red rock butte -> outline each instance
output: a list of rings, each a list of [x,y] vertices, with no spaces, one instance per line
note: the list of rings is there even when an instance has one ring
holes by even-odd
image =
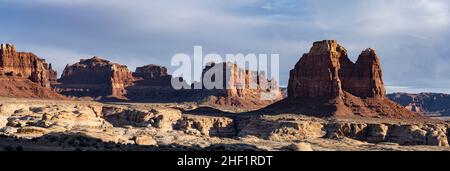
[[[57,73],[52,69],[51,64],[49,65],[42,59],[32,53],[26,52],[17,52],[15,46],[11,44],[1,44],[0,49],[0,96],[13,97],[54,98],[60,99],[64,97],[52,91],[50,87],[51,82],[56,80]]]
[[[348,57],[348,51],[334,40],[325,40],[314,43],[309,53],[304,54],[290,73],[288,88],[288,98],[267,108],[268,109],[280,112],[293,112],[307,115],[320,116],[336,116],[340,117],[349,116],[377,117],[381,116],[390,117],[410,117],[415,115],[399,105],[385,98],[386,93],[382,76],[381,63],[374,49],[369,48],[365,50],[359,55],[358,60],[354,64]]]
[[[262,108],[282,99],[281,91],[280,91],[277,80],[271,80],[266,77],[264,72],[260,71],[251,71],[240,67],[234,63],[226,62],[228,63],[217,63],[219,64],[212,63],[208,65],[203,69],[202,78],[210,78],[215,81],[222,82],[224,89],[211,89],[205,86],[203,81],[203,89],[196,93],[201,96],[197,100],[204,101],[213,106],[231,106],[249,110],[253,110]],[[264,99],[264,93],[270,93],[273,99]],[[223,76],[215,76],[219,74]]]

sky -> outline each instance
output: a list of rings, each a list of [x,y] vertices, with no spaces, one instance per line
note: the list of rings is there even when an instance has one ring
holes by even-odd
[[[126,64],[132,71],[136,67],[148,64],[166,65],[171,73],[178,68],[170,66],[172,56],[178,53],[193,53],[193,46],[202,45],[204,53],[215,53],[224,55],[230,53],[251,53],[280,54],[280,84],[286,87],[289,77],[289,73],[303,53],[307,53],[314,41],[329,39],[336,40],[349,50],[350,57],[354,62],[363,49],[370,47],[376,49],[382,63],[384,80],[389,92],[435,92],[450,93],[450,1],[444,0],[275,0],[158,0],[151,1],[137,0],[13,0],[0,0],[0,43],[14,43],[18,50],[32,52],[51,63],[60,74],[66,65],[78,62],[80,58],[89,58],[93,56],[99,56],[117,63]]]

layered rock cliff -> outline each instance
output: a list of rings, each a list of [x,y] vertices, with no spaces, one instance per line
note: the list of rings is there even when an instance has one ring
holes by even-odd
[[[315,42],[309,53],[303,55],[290,74],[288,97],[292,99],[301,98],[307,98],[324,97],[333,98],[342,96],[344,91],[361,98],[371,97],[384,98],[385,94],[384,84],[382,78],[382,74],[380,61],[373,49],[369,48],[362,52],[355,64],[348,57],[347,50],[332,39],[327,41]]]
[[[119,98],[123,98],[126,93],[125,88],[133,84],[133,78],[132,74],[125,65],[116,64],[98,57],[94,57],[90,59],[83,59],[79,62],[75,64],[66,66],[60,79],[61,84],[56,86],[56,89],[65,95],[74,96],[83,96],[100,97],[113,96]]]
[[[276,80],[268,80],[263,72],[251,71],[245,69],[239,68],[237,64],[231,63],[225,63],[215,64],[213,63],[206,66],[202,73],[203,83],[203,88],[199,93],[206,103],[215,106],[220,106],[237,107],[243,109],[258,109],[264,107],[282,99],[282,95]],[[207,81],[213,81],[212,85],[207,85]]]
[[[175,78],[168,74],[166,67],[154,65],[139,66],[133,74],[125,66],[113,63],[98,57],[94,57],[90,59],[82,60],[78,63],[66,67],[60,79],[60,84],[55,84],[56,89],[64,95],[81,97],[85,96],[96,97],[102,97],[111,96],[118,97],[132,101],[153,102],[196,102],[222,108],[230,108],[259,109],[281,99],[282,97],[277,81],[268,80],[263,73],[241,69],[236,65],[227,63],[207,65],[202,74],[206,78],[211,78],[204,75],[211,73],[217,73],[220,69],[220,75],[214,75],[212,81],[221,81],[222,86],[211,89],[206,84],[202,84],[203,89],[187,89],[177,90],[172,87],[172,80],[181,78]]]
[[[399,93],[393,93],[395,94],[390,94],[386,97],[406,107],[408,110],[428,116],[450,116],[450,94],[434,93],[421,93],[417,94]]]
[[[26,52],[17,52],[15,46],[11,44],[1,44],[0,49],[0,96],[14,97],[37,98],[64,99],[65,98],[50,89],[50,84],[56,77],[56,73],[45,61],[45,60],[38,57],[32,53]]]
[[[134,80],[134,84],[126,88],[127,92],[127,97],[131,100],[140,101],[163,102],[178,102],[183,100],[183,95],[181,95],[182,92],[172,88],[171,82],[173,78],[168,73],[166,67],[151,64],[140,67],[137,67],[135,72],[133,74]]]
[[[49,79],[47,75],[49,71],[48,65],[45,60],[38,57],[32,53],[26,52],[16,52],[16,47],[11,44],[1,44],[0,53],[0,67],[4,73],[17,77],[23,78],[27,78],[33,82],[37,83],[43,87],[50,87]]]
[[[315,42],[309,53],[304,54],[290,74],[287,99],[280,103],[271,106],[271,108],[282,108],[304,114],[318,116],[356,116],[373,117],[377,116],[396,117],[405,117],[416,116],[408,111],[403,107],[385,98],[385,90],[382,76],[381,63],[374,49],[369,48],[363,51],[355,64],[348,57],[347,50],[334,40],[325,40],[323,41]]]
[[[49,82],[51,83],[49,84],[54,84],[58,82],[58,80],[57,71],[53,69],[51,62],[49,65],[47,74]]]

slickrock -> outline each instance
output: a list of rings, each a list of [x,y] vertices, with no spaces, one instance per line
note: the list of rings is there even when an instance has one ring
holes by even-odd
[[[177,122],[176,127],[177,129],[185,131],[189,134],[200,135],[210,136],[227,137],[233,137],[237,134],[234,123],[233,119],[225,117],[216,117],[202,116],[188,115],[184,115],[182,119]]]
[[[265,139],[277,141],[286,141],[299,140],[319,138],[325,136],[326,133],[324,127],[325,124],[321,121],[302,120],[302,119],[297,120],[295,116],[285,116],[279,117],[273,116],[254,116],[250,117],[238,117],[239,124],[237,126],[239,132],[238,136],[254,136]]]
[[[151,145],[157,145],[157,143],[154,139],[153,137],[149,136],[138,136],[136,137],[135,138],[135,143],[138,145],[150,146]]]
[[[291,112],[313,116],[326,117],[352,117],[356,116],[371,117],[390,117],[395,118],[418,116],[403,107],[385,98],[385,90],[383,81],[380,61],[374,49],[369,48],[363,51],[355,64],[348,57],[347,50],[342,46],[333,40],[325,40],[323,41],[315,42],[309,53],[304,54],[290,74],[288,89],[288,97],[283,101],[270,106],[264,111],[269,111],[281,113]]]
[[[288,146],[284,147],[285,150],[290,151],[314,151],[310,144],[309,143],[305,143],[304,142],[300,143],[294,143]]]
[[[133,83],[133,78],[132,74],[125,65],[116,64],[98,57],[94,57],[90,59],[82,59],[78,63],[71,65],[67,65],[59,81],[63,84],[56,85],[56,89],[62,94],[70,96],[78,96],[103,97],[112,96],[118,98],[123,98],[126,93],[125,88]]]
[[[378,143],[382,142],[386,139],[389,127],[383,124],[368,124],[366,129],[367,129],[366,135],[368,137],[366,138],[368,142],[373,143]]]
[[[153,108],[149,110],[135,109],[124,107],[109,106],[105,106],[102,111],[103,117],[117,127],[133,126],[138,127],[155,127],[164,130],[170,130],[175,122],[181,118],[181,111],[175,109],[167,108]]]
[[[0,44],[0,96],[7,97],[15,97],[38,98],[60,99],[64,99],[64,97],[54,92],[50,88],[50,83],[54,77],[53,69],[45,62],[45,60],[38,57],[32,53],[28,52],[17,52],[15,46],[11,44]]]
[[[296,114],[266,115],[259,116],[223,114],[214,116],[210,113],[187,114],[184,110],[175,109],[161,104],[157,106],[150,106],[146,104],[104,104],[92,102],[74,101],[51,101],[16,99],[0,99],[0,126],[0,147],[14,146],[21,145],[26,150],[165,150],[224,150],[228,149],[241,150],[294,150],[298,151],[323,150],[448,150],[448,144],[449,124],[442,121],[410,119],[347,119],[324,119]]]

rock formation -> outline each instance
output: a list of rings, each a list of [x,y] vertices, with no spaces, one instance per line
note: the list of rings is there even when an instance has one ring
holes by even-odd
[[[371,116],[404,117],[415,116],[413,114],[402,107],[385,98],[385,90],[383,81],[380,61],[376,54],[374,49],[369,48],[363,51],[355,64],[348,57],[347,50],[332,39],[323,41],[315,42],[309,53],[303,55],[303,56],[291,71],[288,88],[288,98],[283,102],[274,106],[287,103],[287,107],[300,113],[319,116]]]
[[[303,55],[290,74],[288,97],[292,99],[301,98],[307,98],[324,97],[333,98],[342,96],[344,91],[363,98],[370,97],[384,98],[385,94],[384,84],[382,78],[382,74],[380,61],[373,49],[365,49],[354,64],[348,57],[347,50],[332,39],[327,41],[315,42],[309,53]]]
[[[56,89],[65,95],[74,96],[82,96],[101,97],[112,96],[118,98],[123,98],[126,93],[125,88],[133,84],[133,78],[132,74],[125,65],[116,64],[98,57],[94,57],[90,59],[82,59],[78,63],[71,65],[67,65],[60,79],[61,84],[56,86]]]
[[[450,95],[446,94],[436,93],[423,93],[417,94],[397,93],[392,94],[388,94],[388,98],[404,106],[409,110],[413,112],[419,113],[423,115],[430,116],[450,116]]]
[[[148,65],[136,68],[136,70],[133,74],[134,77],[139,77],[143,80],[149,81],[150,83],[150,80],[159,80],[157,79],[168,77],[169,75],[166,67],[149,64],[151,65]]]
[[[203,88],[197,94],[198,98],[204,99],[205,103],[214,106],[222,106],[235,107],[243,109],[258,109],[264,107],[282,99],[282,95],[277,82],[274,80],[270,80],[265,77],[264,73],[255,71],[251,71],[239,68],[237,64],[231,63],[223,63],[217,64],[211,63],[205,67],[202,74],[203,82],[202,81]],[[220,87],[208,86],[205,82],[209,80],[215,82],[213,84]]]
[[[47,73],[48,79],[50,82],[50,84],[54,84],[58,82],[58,80],[57,71],[53,69],[52,64],[49,64],[48,71]]]
[[[33,82],[37,83],[43,87],[50,87],[50,83],[47,75],[49,69],[47,64],[44,59],[42,59],[31,53],[27,52],[16,52],[16,47],[11,44],[1,44],[0,53],[0,67],[5,74],[22,78],[27,78]]]
[[[56,89],[60,92],[65,95],[81,97],[84,96],[96,97],[101,96],[111,96],[125,98],[131,101],[154,102],[198,102],[204,104],[212,105],[215,107],[257,109],[264,107],[282,98],[277,82],[268,80],[262,73],[240,69],[237,65],[227,63],[208,65],[203,72],[203,76],[209,73],[213,73],[218,69],[222,71],[220,76],[213,76],[217,81],[221,80],[222,87],[211,89],[202,84],[203,89],[187,89],[177,90],[172,87],[172,80],[181,78],[175,78],[167,73],[167,68],[155,65],[149,65],[138,67],[133,74],[124,66],[112,63],[106,60],[95,57],[91,59],[82,60],[78,63],[66,67],[60,80],[60,84],[55,84]],[[261,87],[265,85],[271,87]]]
[[[126,88],[127,92],[127,97],[131,100],[137,101],[158,102],[179,102],[184,100],[183,95],[181,95],[182,91],[174,90],[171,83],[172,79],[177,79],[179,78],[174,78],[170,75],[169,75],[166,67],[151,64],[141,67],[137,67],[135,72],[133,74],[134,80],[134,84]]]
[[[62,96],[54,92],[50,88],[50,82],[55,79],[56,73],[45,61],[45,60],[38,57],[32,53],[26,52],[16,52],[16,47],[11,44],[1,44],[0,49],[0,96],[15,97],[40,98],[63,98]]]
[[[383,118],[346,118],[324,119],[300,115],[289,114],[273,115],[253,115],[224,113],[192,113],[184,106],[171,107],[162,103],[158,107],[146,104],[134,104],[130,105],[116,104],[105,104],[96,102],[80,101],[41,100],[25,99],[2,99],[0,103],[0,150],[6,150],[20,146],[26,151],[59,150],[104,150],[160,150],[256,150],[260,149],[271,150],[297,150],[332,151],[403,150],[411,151],[438,150],[449,150],[450,124],[443,121],[420,118],[387,119]],[[307,149],[298,146],[311,146]]]

